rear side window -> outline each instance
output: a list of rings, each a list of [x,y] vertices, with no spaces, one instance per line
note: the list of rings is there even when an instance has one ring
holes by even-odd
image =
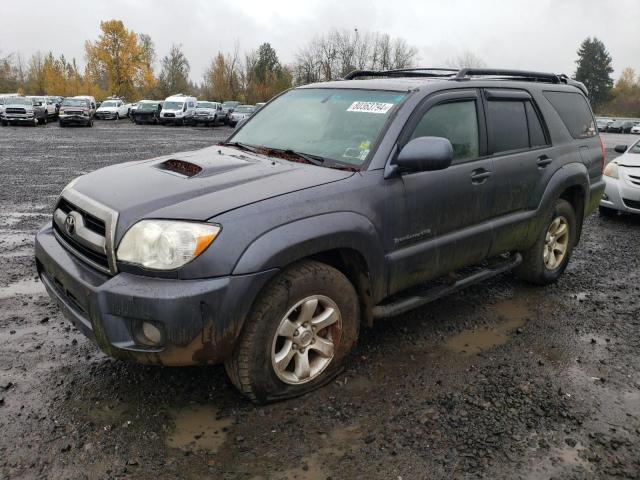
[[[520,101],[488,101],[489,135],[494,153],[526,149],[529,149],[529,140],[526,114],[525,109],[524,102]]]
[[[564,92],[544,91],[544,95],[554,108],[564,123],[573,138],[578,139],[586,138],[595,136],[597,132],[592,114],[586,99],[580,93]]]
[[[450,141],[453,147],[455,162],[479,157],[479,143],[477,113],[475,100],[462,101],[440,104],[433,107],[426,112],[414,130],[411,139],[426,136],[444,137]]]
[[[490,100],[487,107],[488,121],[488,130],[491,150],[495,153],[524,150],[542,147],[548,144],[540,118],[530,100]]]

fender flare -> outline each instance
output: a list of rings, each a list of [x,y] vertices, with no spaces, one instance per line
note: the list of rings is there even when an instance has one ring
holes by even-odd
[[[380,299],[386,290],[384,251],[378,231],[368,218],[360,214],[349,211],[341,211],[309,217],[276,227],[257,238],[247,247],[240,257],[233,270],[233,276],[257,272],[275,268],[282,268],[294,262],[326,251],[338,249],[350,249],[359,253],[364,259],[367,265],[373,296]]]

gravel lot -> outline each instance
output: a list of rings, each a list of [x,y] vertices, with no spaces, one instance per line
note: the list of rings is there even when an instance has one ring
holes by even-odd
[[[83,478],[376,479],[488,478],[493,479],[569,479],[640,478],[640,219],[629,216],[607,219],[595,215],[587,219],[582,241],[561,281],[556,286],[534,289],[508,274],[364,331],[347,370],[337,381],[307,397],[259,408],[242,399],[229,384],[221,367],[181,368],[147,367],[110,360],[72,327],[49,301],[35,275],[31,239],[40,225],[48,221],[57,194],[72,177],[110,164],[203,147],[228,136],[230,129],[138,126],[124,122],[96,122],[95,128],[13,127],[0,129],[0,346],[0,478]],[[607,148],[636,139],[625,135],[607,135]]]

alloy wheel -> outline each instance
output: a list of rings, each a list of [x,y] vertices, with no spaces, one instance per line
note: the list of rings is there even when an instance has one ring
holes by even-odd
[[[558,216],[551,222],[546,235],[543,251],[543,256],[545,267],[549,270],[554,270],[560,266],[567,255],[569,243],[569,224],[567,220],[564,216]]]
[[[288,384],[295,385],[306,383],[318,377],[327,367],[333,359],[341,338],[342,328],[342,318],[338,307],[335,302],[326,296],[318,295],[312,295],[296,303],[284,316],[280,322],[272,343],[271,358],[273,368],[279,379]]]

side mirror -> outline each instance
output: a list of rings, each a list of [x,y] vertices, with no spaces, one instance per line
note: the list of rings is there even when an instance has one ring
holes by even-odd
[[[448,139],[440,137],[418,137],[408,142],[399,153],[396,160],[396,164],[399,169],[405,171],[432,171],[445,169],[449,167],[453,159],[453,148],[451,143]]]
[[[627,145],[616,145],[614,150],[618,153],[624,153],[627,151],[628,147]]]

